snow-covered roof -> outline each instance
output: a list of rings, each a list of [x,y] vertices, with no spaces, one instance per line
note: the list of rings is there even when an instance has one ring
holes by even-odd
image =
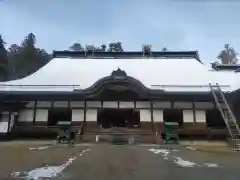
[[[240,77],[239,73],[224,71],[225,72],[211,70],[205,65],[193,58],[183,58],[179,59],[177,58],[171,59],[167,58],[163,59],[149,58],[113,59],[100,59],[88,58],[84,59],[70,58],[55,58],[46,65],[33,74],[22,79],[0,83],[0,91],[66,91],[68,92],[77,89],[86,89],[102,78],[110,75],[115,70],[119,68],[127,73],[127,75],[139,80],[144,85],[148,88],[155,89],[161,89],[167,91],[181,92],[179,91],[190,92],[209,91],[209,83],[215,84],[218,83],[223,91],[233,91],[240,88]]]

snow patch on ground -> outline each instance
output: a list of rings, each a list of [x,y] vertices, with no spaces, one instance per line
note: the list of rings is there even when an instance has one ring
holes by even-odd
[[[154,153],[155,154],[160,154],[161,152],[161,156],[162,155],[164,159],[168,159],[168,156],[170,152],[170,150],[164,149],[156,149],[152,148],[147,150],[149,150],[149,151]]]
[[[76,158],[77,157],[72,157],[68,159],[68,161],[63,164],[59,166],[46,166],[34,169],[28,172],[20,173],[22,172],[15,172],[11,173],[11,176],[15,178],[19,178],[27,180],[41,180],[47,178],[52,178],[57,176],[58,175],[66,168],[70,165],[72,164],[72,163]],[[90,151],[90,149],[86,149],[81,151],[80,156],[82,156],[84,152]]]
[[[162,149],[158,149],[150,148],[152,149],[148,149],[148,151],[153,152],[155,154],[161,154],[164,159],[168,159],[173,160],[174,163],[179,166],[184,167],[210,167],[208,168],[218,167],[218,165],[213,163],[207,163],[200,165],[194,162],[188,161],[189,160],[184,160],[180,157],[173,156],[172,157],[171,152],[176,151],[180,151],[178,150],[174,150]]]
[[[204,164],[208,167],[213,167],[211,168],[218,167],[218,165],[213,163],[206,163]]]
[[[150,151],[154,153],[155,154],[159,154],[160,153],[166,155],[168,155],[170,151],[165,149],[155,149],[151,148],[153,149],[147,149]]]
[[[198,166],[196,163],[184,160],[181,158],[180,157],[176,157],[174,161],[176,164],[182,167],[191,167]]]
[[[20,176],[21,173],[19,172],[15,172],[11,173],[12,178],[13,177],[17,177]]]
[[[40,180],[44,178],[50,178],[55,177],[60,173],[73,162],[76,158],[77,157],[71,157],[73,158],[69,158],[67,162],[59,166],[47,166],[39,168],[37,168],[28,172],[21,173],[19,172],[15,172],[11,173],[11,176],[17,178],[19,178],[27,180]]]
[[[41,146],[43,147],[39,147],[29,148],[29,150],[43,150],[49,148],[51,146]]]
[[[90,149],[86,149],[79,152],[81,153],[78,155],[82,156],[85,152],[90,151]]]
[[[197,148],[190,147],[186,147],[187,149],[195,151],[196,149]]]

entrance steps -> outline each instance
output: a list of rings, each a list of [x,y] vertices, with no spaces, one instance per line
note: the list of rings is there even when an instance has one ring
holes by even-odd
[[[84,142],[97,142],[95,143],[107,142],[119,144],[125,144],[144,143],[156,143],[156,138],[154,132],[150,129],[132,128],[134,129],[126,128],[113,128],[109,129],[103,129],[90,132],[85,132],[82,138],[80,139]]]

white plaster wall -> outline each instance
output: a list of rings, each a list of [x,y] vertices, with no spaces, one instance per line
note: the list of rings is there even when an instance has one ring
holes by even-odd
[[[167,102],[153,102],[153,108],[163,108],[168,109],[166,108],[171,108],[171,102],[165,101]]]
[[[81,108],[79,107],[84,108],[84,101],[71,101],[70,103],[70,107],[75,108]]]
[[[195,108],[198,109],[213,109],[214,107],[214,103],[212,102],[195,102]]]
[[[156,122],[163,122],[163,110],[153,110],[153,121]]]
[[[151,111],[147,109],[141,109],[140,112],[140,121],[143,122],[151,122]]]
[[[18,121],[21,122],[33,122],[33,116],[34,112],[35,111],[31,110],[26,109],[28,110],[23,110],[19,112],[19,116]]]
[[[87,101],[86,104],[87,107],[98,108],[102,107],[101,106],[101,101]]]
[[[38,101],[37,103],[37,107],[39,107],[50,108],[52,103],[53,102],[45,101]]]
[[[196,122],[206,123],[206,111],[204,110],[197,110],[195,111],[196,115]]]
[[[118,102],[116,101],[104,101],[103,104],[103,108],[118,108]]]
[[[36,112],[36,117],[35,121],[38,122],[47,122],[48,120],[48,110],[43,109],[45,110],[41,109],[37,109]]]
[[[87,109],[86,114],[86,121],[97,121],[97,110],[95,109]]]
[[[56,108],[60,107],[63,108],[68,108],[68,103],[70,102],[66,101],[56,101],[55,103],[54,101],[53,107]]]
[[[151,106],[149,101],[136,101],[136,108],[150,108]]]
[[[0,122],[0,133],[7,133],[8,127],[8,122]]]
[[[193,108],[192,103],[190,102],[174,102],[173,107],[176,108],[181,108],[179,109],[186,108],[190,108],[188,109]]]
[[[35,102],[33,100],[32,102],[28,102],[25,107],[34,107]]]
[[[75,122],[82,122],[84,119],[84,110],[82,109],[76,109],[72,110],[72,121]]]
[[[183,122],[189,122],[193,123],[194,121],[194,119],[193,110],[183,110]]]
[[[8,116],[9,118],[8,114],[4,113],[5,114],[2,114],[0,121],[0,133],[7,133],[8,127]]]
[[[119,108],[134,108],[134,102],[128,102],[120,101],[119,104]]]

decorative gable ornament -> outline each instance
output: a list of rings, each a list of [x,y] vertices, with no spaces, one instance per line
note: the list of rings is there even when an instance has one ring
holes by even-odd
[[[217,58],[220,59],[222,64],[228,64],[233,65],[231,64],[236,64],[238,60],[237,57],[238,53],[231,47],[230,48],[229,44],[225,44],[224,50],[222,50]]]
[[[150,56],[151,54],[151,53],[152,49],[151,51],[152,46],[147,44],[143,44],[142,48],[143,56]]]
[[[94,56],[95,49],[94,45],[86,45],[85,50],[85,56]]]
[[[112,72],[111,77],[114,79],[118,80],[119,79],[123,79],[127,76],[126,72],[122,70],[119,68],[118,69]]]

